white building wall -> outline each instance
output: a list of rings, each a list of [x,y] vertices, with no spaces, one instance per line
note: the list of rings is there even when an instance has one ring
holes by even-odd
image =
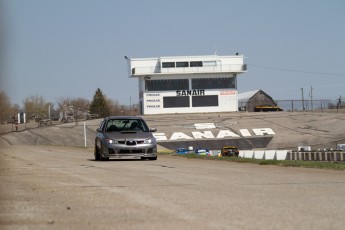
[[[185,113],[229,112],[238,111],[237,74],[246,72],[246,68],[244,64],[242,55],[227,56],[208,55],[210,56],[197,56],[169,57],[151,58],[129,59],[130,77],[138,77],[139,93],[139,99],[141,106],[141,110],[143,114],[162,114]],[[198,89],[191,89],[191,83],[193,78],[210,78],[234,78],[235,83],[232,88],[216,89],[199,89],[203,92],[198,96]],[[178,90],[146,91],[145,82],[151,80],[166,80],[169,79],[188,79],[190,88],[179,93]],[[183,106],[185,106],[189,99],[189,107],[164,107],[164,102],[168,99],[164,97],[173,98],[171,103],[174,104],[177,97],[183,97]],[[177,62],[188,62],[191,66],[193,61],[198,62],[202,61],[203,65],[199,67],[195,66],[181,67],[177,67]],[[168,67],[162,68],[162,63],[172,62],[176,64],[176,67]],[[193,106],[193,95],[197,97],[194,101],[201,107]],[[211,104],[211,106],[202,106],[199,104]],[[214,105],[216,98],[218,99],[217,105]]]
[[[205,96],[212,95],[217,95],[219,104],[218,106],[202,107],[191,107],[192,103],[192,96],[185,96],[189,97],[190,107],[170,108],[163,108],[163,97],[172,96],[176,96],[176,91],[162,92],[164,91],[158,92],[148,92],[143,94],[143,114],[162,114],[185,113],[195,113],[218,112],[231,112],[238,111],[237,96],[237,90],[205,90]]]
[[[228,72],[237,73],[245,72],[244,67],[244,59],[243,55],[225,56],[210,55],[208,56],[185,56],[153,58],[129,59],[130,77],[134,77],[142,75],[147,75],[162,74],[160,75],[178,73],[182,74],[187,73],[207,73],[211,72],[215,73]],[[192,62],[195,61],[201,61],[206,63],[214,62],[217,64],[214,66],[193,67],[179,68],[161,68],[163,62]]]
[[[160,67],[159,58],[147,58],[143,59],[130,59],[130,76],[133,75],[151,74],[160,72]],[[135,69],[135,72],[132,70]]]

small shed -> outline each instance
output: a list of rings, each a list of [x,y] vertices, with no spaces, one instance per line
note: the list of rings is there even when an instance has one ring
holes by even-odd
[[[255,91],[251,91],[240,93],[238,95],[238,101],[239,111],[257,112],[258,111],[282,111],[277,105],[277,103],[268,94],[261,90],[253,90]]]

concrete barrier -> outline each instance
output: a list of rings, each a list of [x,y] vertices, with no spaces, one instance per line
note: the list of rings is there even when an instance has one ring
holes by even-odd
[[[276,160],[287,160],[287,158],[288,152],[292,152],[288,150],[277,150],[276,153]]]
[[[222,152],[219,150],[209,150],[211,156],[220,156],[218,155]]]
[[[276,150],[266,150],[264,155],[264,159],[267,160],[275,160],[276,158]]]
[[[341,161],[345,161],[345,151],[321,151],[301,152],[289,150],[241,150],[239,154],[239,157],[246,158],[263,159],[268,160],[290,160],[313,161],[337,161],[337,162]]]
[[[258,150],[254,151],[254,158],[257,159],[264,159],[265,153],[265,151],[263,150]]]
[[[244,158],[253,158],[254,154],[254,151],[252,150],[245,150],[244,154]]]
[[[240,150],[239,152],[239,156],[240,158],[244,158],[245,154],[245,150]]]

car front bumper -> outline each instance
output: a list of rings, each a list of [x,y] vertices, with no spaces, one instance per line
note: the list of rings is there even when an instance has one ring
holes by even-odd
[[[157,145],[155,144],[145,144],[135,145],[131,146],[123,144],[108,144],[106,150],[105,148],[103,153],[104,157],[112,158],[116,159],[117,158],[152,158],[157,156]]]

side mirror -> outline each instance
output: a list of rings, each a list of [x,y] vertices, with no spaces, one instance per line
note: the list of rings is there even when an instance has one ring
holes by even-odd
[[[98,132],[102,132],[102,129],[101,128],[97,128],[96,131]]]
[[[156,132],[158,130],[155,128],[150,128],[151,133],[152,132]]]

